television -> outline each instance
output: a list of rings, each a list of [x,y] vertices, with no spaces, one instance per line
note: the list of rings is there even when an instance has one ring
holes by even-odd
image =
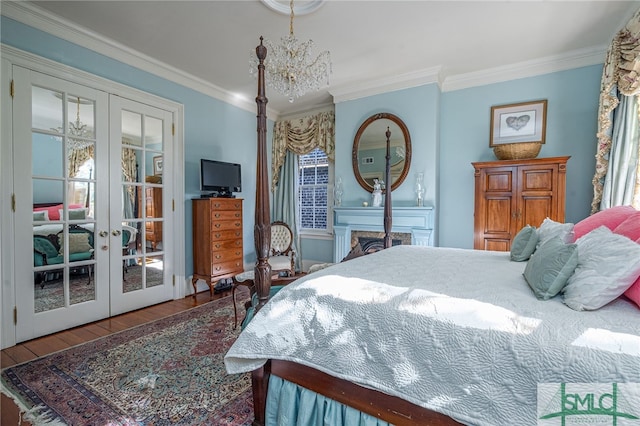
[[[205,159],[201,159],[200,170],[200,188],[202,192],[210,192],[207,194],[203,194],[203,197],[233,197],[233,192],[241,192],[241,165],[239,164]]]

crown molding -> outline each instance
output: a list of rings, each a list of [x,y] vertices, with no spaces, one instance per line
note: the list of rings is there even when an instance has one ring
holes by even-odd
[[[255,113],[256,107],[255,102],[243,99],[228,91],[183,71],[112,40],[106,39],[98,34],[53,14],[30,3],[10,1],[3,1],[1,11],[2,15],[19,22],[106,56],[113,59],[202,93],[229,104],[250,112]],[[278,111],[267,107],[267,114],[269,118],[275,121],[279,115]]]
[[[564,54],[545,57],[504,66],[464,74],[452,75],[445,78],[441,88],[443,92],[453,91],[523,78],[530,77],[603,63],[606,55],[607,45],[594,47],[571,51]]]
[[[417,71],[383,78],[375,80],[371,80],[359,83],[343,85],[329,88],[329,92],[333,97],[334,103],[338,103],[351,100],[408,88],[429,84],[436,83],[440,84],[441,74],[441,67],[437,66]]]

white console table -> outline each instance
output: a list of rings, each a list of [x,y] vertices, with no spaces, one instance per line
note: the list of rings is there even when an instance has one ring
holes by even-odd
[[[365,231],[384,232],[383,222],[384,218],[384,207],[334,207],[334,262],[339,262],[348,254],[351,248],[351,231]],[[434,218],[433,207],[393,207],[392,212],[392,227],[391,232],[404,233],[411,233],[411,245],[433,246],[433,236]]]

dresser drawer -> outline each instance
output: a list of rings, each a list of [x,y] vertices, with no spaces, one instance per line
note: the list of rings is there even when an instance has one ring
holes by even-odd
[[[243,271],[243,263],[242,259],[239,259],[230,261],[218,263],[212,263],[211,270],[211,276],[221,275],[230,273],[235,272],[239,273]]]
[[[212,200],[210,203],[211,209],[212,211],[235,210],[241,212],[242,208],[242,200]]]
[[[242,221],[242,212],[238,210],[218,210],[212,209],[211,214],[211,218],[213,223],[220,221],[238,220]]]
[[[221,250],[214,250],[212,253],[212,261],[216,263],[221,262],[226,262],[234,260],[242,260],[243,256],[243,250],[241,246],[233,249]]]
[[[212,231],[212,235],[214,235],[216,231],[231,230],[242,230],[242,220],[229,220],[227,221],[212,221],[211,229]]]
[[[211,237],[213,242],[219,241],[228,240],[242,239],[242,229],[237,229],[235,230],[223,230],[225,231],[214,230]]]
[[[242,248],[242,240],[224,240],[222,241],[212,241],[211,246],[212,252],[215,253],[219,251],[225,250]]]

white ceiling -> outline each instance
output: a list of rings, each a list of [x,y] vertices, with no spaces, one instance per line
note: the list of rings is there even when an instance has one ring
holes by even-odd
[[[328,0],[317,11],[294,18],[294,32],[299,40],[313,39],[318,53],[323,50],[330,50],[333,67],[330,88],[310,94],[289,103],[286,97],[267,89],[268,107],[280,115],[294,114],[330,104],[335,96],[337,100],[352,98],[380,86],[400,88],[423,82],[439,82],[446,88],[474,76],[512,69],[542,69],[539,64],[560,63],[596,63],[604,61],[604,51],[617,31],[624,25],[640,5],[637,1],[409,1]],[[87,29],[176,69],[196,79],[254,103],[257,85],[248,72],[250,51],[254,50],[261,36],[275,41],[289,32],[289,17],[274,11],[257,0],[231,1],[38,1],[33,4],[69,21],[79,30]]]

